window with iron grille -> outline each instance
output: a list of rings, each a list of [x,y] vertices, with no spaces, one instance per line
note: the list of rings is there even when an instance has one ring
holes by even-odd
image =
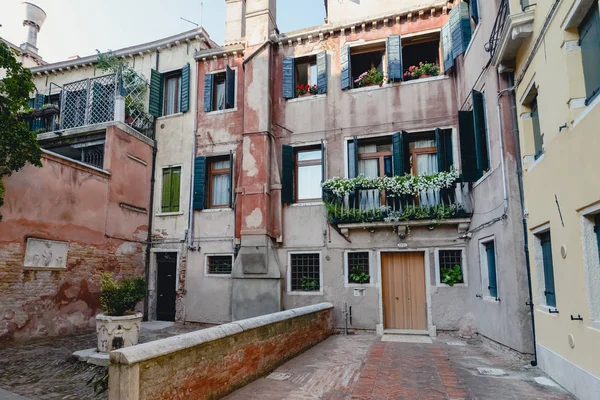
[[[445,272],[449,270],[453,270],[456,266],[460,267],[462,278],[455,283],[464,283],[464,277],[462,261],[462,250],[439,250],[438,254],[439,264],[439,269],[440,283],[443,283]]]
[[[369,271],[369,252],[351,252],[347,254],[347,263],[348,283],[355,284],[367,284],[371,282],[371,277]]]
[[[212,255],[207,257],[207,270],[208,274],[219,275],[229,275],[232,273],[233,257],[232,255]]]
[[[301,254],[290,254],[291,291],[312,292],[317,292],[321,290],[320,273],[320,253],[305,253]]]

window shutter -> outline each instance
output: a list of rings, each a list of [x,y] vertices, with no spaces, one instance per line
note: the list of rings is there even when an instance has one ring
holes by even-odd
[[[205,76],[204,93],[204,112],[211,112],[212,110],[213,88],[214,79],[214,75],[212,74],[206,74]]]
[[[229,207],[233,209],[233,195],[234,191],[233,184],[233,176],[234,166],[233,151],[231,150],[230,149],[229,160],[230,169],[229,174],[229,186],[230,190],[229,197]]]
[[[163,107],[163,89],[164,83],[162,74],[152,68],[151,73],[150,91],[149,100],[149,113],[154,116],[158,117],[162,116]]]
[[[477,160],[475,148],[474,125],[473,111],[459,111],[458,115],[459,127],[460,149],[461,156],[462,178],[464,182],[476,182],[481,176],[481,172],[477,168]]]
[[[600,261],[600,214],[596,214],[594,217],[595,224],[594,229],[594,233],[595,231],[597,242],[597,246],[599,259]]]
[[[600,74],[598,71],[598,66],[600,63],[600,14],[598,8],[598,3],[594,2],[583,21],[578,28],[580,38],[579,43],[581,48],[581,52],[583,68],[586,93],[586,103],[590,102],[600,90]]]
[[[444,72],[449,71],[454,65],[454,58],[452,52],[452,38],[450,26],[449,22],[442,27],[441,32],[442,59],[443,64],[444,68]]]
[[[162,187],[161,212],[169,212],[171,205],[171,197],[172,169],[166,167],[163,171]]]
[[[487,141],[485,104],[483,94],[475,90],[472,90],[473,120],[474,118],[474,131],[475,149],[477,160],[477,168],[481,174],[489,169],[489,162]]]
[[[403,133],[396,133],[392,135],[392,142],[393,164],[393,171],[395,176],[403,176],[406,172],[404,160],[405,158],[404,144],[405,146]]]
[[[171,185],[170,212],[178,212],[180,204],[180,186],[181,172],[181,168],[172,168],[171,181]]]
[[[488,289],[491,296],[496,298],[498,297],[497,284],[496,261],[495,256],[495,247],[493,243],[490,243],[485,246],[487,258],[488,270],[488,285],[489,283]]]
[[[403,80],[402,50],[401,39],[400,35],[390,35],[387,40],[388,71],[388,75],[389,81],[394,82],[399,82]]]
[[[541,243],[543,260],[545,287],[545,291],[546,305],[553,307],[556,307],[556,300],[555,287],[553,267],[552,250],[550,232],[545,232],[540,239],[541,239]]]
[[[45,102],[45,97],[47,97],[43,94],[38,94],[40,93],[36,94],[34,100],[34,104],[33,108],[37,110],[40,110],[44,104]]]
[[[182,68],[181,75],[181,85],[180,108],[180,112],[184,113],[188,111],[190,106],[190,64],[188,63]]]
[[[293,178],[294,174],[294,154],[293,147],[288,145],[283,145],[282,148],[282,203],[287,204],[292,204],[294,201],[294,182]]]
[[[193,205],[193,210],[203,210],[205,205],[205,197],[206,175],[206,157],[201,156],[195,158],[194,167],[194,182]]]
[[[226,108],[233,108],[235,104],[235,72],[228,66],[226,66]]]
[[[454,58],[465,52],[471,40],[471,29],[469,12],[469,8],[468,4],[464,2],[461,2],[452,8],[450,15],[450,25],[452,45],[452,54]]]
[[[358,176],[358,140],[356,136],[350,141],[348,141],[348,178],[354,178]]]
[[[479,22],[478,4],[478,0],[471,0],[470,3],[470,16],[477,25]]]
[[[328,79],[327,70],[328,72],[327,51],[322,51],[316,55],[317,61],[317,76],[318,94],[323,94],[327,93],[327,87]]]
[[[340,50],[340,61],[341,89],[343,90],[352,89],[351,61],[350,52],[350,46],[344,45]]]
[[[282,70],[283,98],[287,99],[293,99],[295,96],[295,71],[294,73],[295,66],[293,57],[286,57],[283,59]]]
[[[437,149],[438,171],[443,172],[441,171],[449,172],[453,163],[452,138],[452,130],[448,130],[436,129],[436,145]]]

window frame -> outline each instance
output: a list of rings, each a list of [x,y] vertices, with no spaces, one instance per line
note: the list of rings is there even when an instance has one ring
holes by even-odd
[[[182,206],[181,201],[182,203],[182,197],[181,195],[183,187],[183,178],[182,180],[183,164],[175,164],[173,165],[167,165],[161,167],[161,173],[160,177],[161,181],[160,202],[160,210],[158,215],[176,215],[183,214]],[[180,177],[178,209],[177,211],[163,211],[163,195],[162,193],[164,185],[164,172],[168,169],[180,169]]]
[[[228,169],[219,169],[217,170],[213,169],[213,165],[217,162],[225,161],[229,161],[229,155],[223,155],[219,156],[215,156],[207,157],[207,164],[206,173],[207,179],[206,186],[207,190],[206,207],[205,209],[230,209],[230,202],[224,205],[212,205],[213,183],[213,177],[220,175],[225,175],[229,176],[233,167],[233,159]],[[233,182],[230,181],[229,196],[231,198],[233,189],[232,191]]]
[[[549,313],[550,310],[556,310],[557,306],[548,305],[545,293],[546,289],[546,284],[545,267],[543,257],[543,250],[541,242],[541,236],[551,231],[551,227],[550,223],[546,223],[536,228],[531,230],[531,232],[533,239],[533,254],[535,266],[536,278],[536,296],[537,294],[536,302],[538,311]],[[554,290],[554,295],[556,300],[556,283],[555,281]]]
[[[307,250],[305,251],[289,251],[287,259],[288,259],[287,268],[287,281],[286,294],[291,295],[307,296],[324,295],[323,289],[324,285],[323,274],[323,262],[322,251],[318,250]],[[297,254],[319,254],[319,291],[306,291],[292,290],[292,256]]]
[[[213,83],[212,100],[211,98],[212,106],[212,112],[224,111],[228,109],[225,101],[223,109],[217,109],[217,88],[218,86],[217,79],[219,76],[219,82],[224,86],[225,96],[227,96],[226,91],[227,90],[226,83],[226,74],[225,70],[220,72],[212,72],[213,78]]]
[[[233,253],[206,253],[204,256],[204,275],[208,277],[225,278],[232,278],[233,267],[235,262],[235,257]],[[231,257],[231,269],[230,273],[226,274],[211,273],[209,266],[209,257]]]
[[[346,250],[344,253],[344,286],[348,288],[360,288],[375,287],[376,283],[375,273],[377,269],[375,266],[376,263],[372,251],[367,249],[359,249],[355,250]],[[370,279],[368,283],[358,283],[350,282],[349,257],[353,253],[368,253],[368,274],[370,275]]]
[[[384,77],[388,75],[388,65],[387,42],[387,38],[379,39],[367,42],[363,42],[347,43],[350,54],[348,61],[352,72],[352,56],[363,54],[379,51],[383,51],[382,56],[382,70]],[[356,78],[351,75],[351,87],[347,90],[353,90],[377,87],[379,86],[362,87],[354,87]],[[382,86],[387,86],[389,83],[384,80]],[[364,70],[361,74],[365,72]]]
[[[306,65],[307,69],[307,84],[312,87],[311,80],[311,69],[313,66],[317,69],[317,53],[313,54],[310,54],[294,58],[294,76],[295,88],[300,85],[299,80],[297,74],[297,70],[299,65]],[[315,71],[316,77],[318,80],[318,71]],[[298,98],[298,97],[294,92],[294,98]]]
[[[539,110],[538,97],[537,92],[528,104],[531,110],[530,114],[532,121],[532,130],[534,146],[534,160],[538,160],[544,153],[544,138],[543,134],[541,130],[541,124],[539,114]],[[539,150],[536,142],[536,138],[539,138]]]
[[[551,230],[549,228],[535,233],[536,241],[536,247],[541,248],[541,270],[543,281],[543,302],[543,306],[553,309],[557,309],[556,281],[554,271],[554,259],[553,254]],[[554,297],[554,304],[549,304],[548,299],[548,295],[547,293],[549,288],[547,278],[549,266],[548,261],[552,264],[552,292],[550,292]],[[544,254],[544,242],[550,242],[550,260],[547,259]],[[537,283],[541,282],[540,276]]]
[[[595,329],[600,329],[600,305],[596,300],[600,294],[600,201],[582,209],[579,213],[581,224],[581,237],[583,253],[583,267],[587,293],[586,297],[589,315],[589,326]]]
[[[481,280],[482,299],[497,302],[500,298],[500,289],[498,284],[499,280],[498,275],[498,255],[495,236],[493,235],[479,240],[479,249]],[[494,247],[494,265],[496,285],[496,297],[492,296],[490,292],[489,271],[489,264],[487,252],[487,248],[491,242]]]
[[[307,166],[321,166],[321,172],[323,169],[323,153],[320,145],[314,145],[310,146],[294,147],[294,203],[307,203],[322,202],[322,194],[321,197],[306,199],[299,199],[298,197],[299,189],[298,191],[299,178],[299,168]],[[318,160],[313,160],[299,161],[298,158],[299,153],[308,152],[314,152],[316,151],[321,152],[321,158]]]
[[[163,109],[162,117],[173,115],[181,113],[181,106],[180,102],[181,98],[182,82],[182,69],[179,69],[171,71],[162,73],[163,77]],[[176,81],[174,101],[174,112],[171,113],[167,113],[168,105],[168,81],[171,79],[177,79]]]
[[[467,266],[467,249],[464,247],[441,247],[434,249],[435,259],[435,267],[436,287],[451,287],[446,284],[441,282],[441,271],[440,252],[445,251],[461,251],[461,270],[463,278],[463,283],[456,283],[453,287],[468,287]]]

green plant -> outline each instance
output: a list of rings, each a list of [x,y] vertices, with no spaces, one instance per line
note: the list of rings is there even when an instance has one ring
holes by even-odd
[[[404,80],[409,80],[418,79],[424,76],[438,76],[440,71],[438,66],[432,63],[425,63],[421,62],[418,66],[410,66],[408,70],[404,74]]]
[[[355,283],[362,284],[369,283],[371,278],[369,274],[365,272],[362,266],[354,266],[350,272],[349,276],[351,283]]]
[[[51,108],[56,109],[58,109],[58,106],[54,104],[50,103],[45,103],[47,104],[42,105],[41,109],[43,110]]]
[[[305,291],[316,291],[319,287],[319,283],[316,279],[305,276],[301,278],[300,285],[302,290]]]
[[[373,67],[370,70],[363,73],[354,81],[360,87],[375,85],[381,86],[384,81],[384,73],[377,71],[377,69]]]
[[[146,282],[143,277],[127,278],[118,283],[109,273],[103,273],[102,277],[100,295],[100,303],[102,310],[106,315],[113,316],[123,316],[128,312],[133,310],[136,305],[145,297],[146,291]]]
[[[109,378],[108,367],[100,372],[95,374],[88,380],[87,385],[92,386],[94,391],[97,396],[107,391],[109,386]]]
[[[452,287],[457,283],[463,283],[463,277],[461,268],[458,264],[451,268],[441,268],[441,282],[448,285]]]

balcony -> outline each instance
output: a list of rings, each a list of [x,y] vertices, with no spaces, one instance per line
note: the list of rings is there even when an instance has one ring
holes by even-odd
[[[501,0],[495,23],[493,27],[488,46],[493,65],[497,67],[513,68],[509,62],[515,59],[518,52],[525,40],[531,37],[533,34],[534,11],[532,7],[536,4],[531,4],[526,0]]]

